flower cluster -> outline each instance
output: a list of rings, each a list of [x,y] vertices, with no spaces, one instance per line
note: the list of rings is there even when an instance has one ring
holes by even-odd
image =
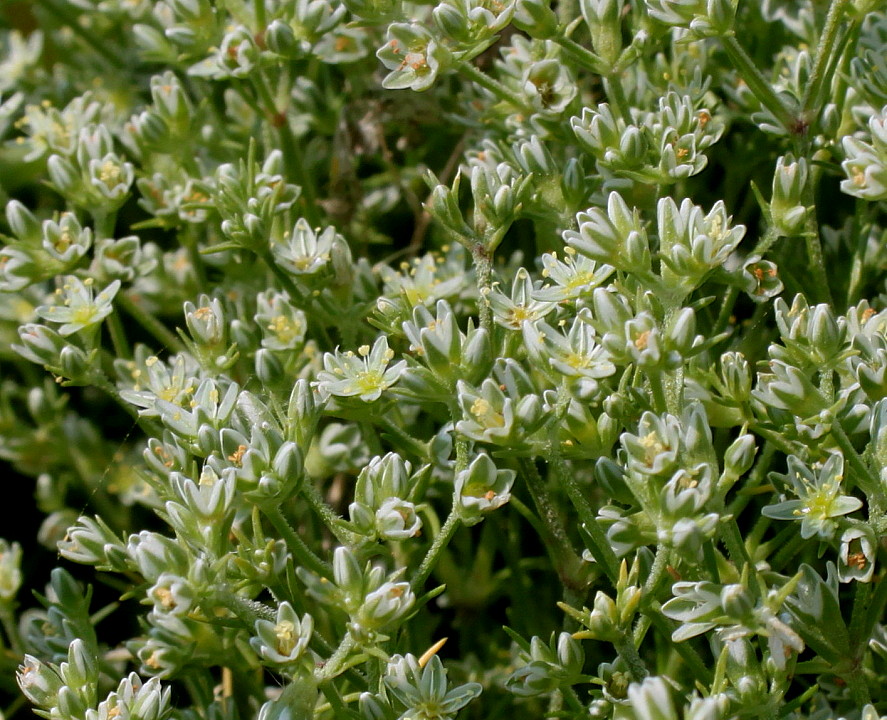
[[[0,650],[24,697],[3,709],[10,720],[29,710],[52,720],[189,719],[446,720],[493,717],[634,720],[880,717],[887,687],[887,284],[887,11],[879,0],[578,0],[256,0],[45,0],[0,8],[0,459],[9,464],[15,509],[31,504],[42,520],[32,538],[7,522],[0,544]],[[95,569],[96,593],[59,567],[42,591],[41,560]]]

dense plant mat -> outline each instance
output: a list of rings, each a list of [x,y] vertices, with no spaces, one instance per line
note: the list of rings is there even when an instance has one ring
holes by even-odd
[[[0,223],[0,456],[11,466],[12,512],[40,511],[40,532],[3,541],[0,551],[1,686],[8,692],[6,718],[36,714],[54,720],[304,720],[580,719],[879,718],[887,714],[884,542],[887,525],[887,230],[887,11],[880,0],[249,0],[44,0],[0,5],[0,188],[6,216]]]

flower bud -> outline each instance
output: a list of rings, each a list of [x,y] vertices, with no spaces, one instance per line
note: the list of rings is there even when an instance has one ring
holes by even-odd
[[[553,37],[558,31],[558,21],[556,15],[550,6],[550,0],[517,0],[513,20],[513,25],[533,38],[540,39],[547,39]]]
[[[753,463],[757,449],[755,443],[754,436],[750,434],[742,434],[727,449],[724,456],[724,469],[718,481],[718,487],[723,493],[727,490],[743,475],[750,469]]]
[[[783,156],[778,159],[773,180],[772,197],[770,205],[771,220],[774,228],[780,235],[789,236],[795,236],[803,233],[808,215],[808,210],[802,202],[802,194],[808,181],[808,170],[806,158],[802,158],[792,162],[790,157]]]
[[[622,48],[621,16],[623,4],[622,0],[580,0],[580,9],[591,34],[593,47],[596,53],[611,67],[618,58]]]
[[[39,243],[42,236],[40,224],[31,212],[20,202],[16,200],[10,200],[6,206],[6,215],[7,221],[15,237],[23,243],[30,245],[35,245]]]
[[[266,29],[264,37],[266,45],[272,52],[283,57],[293,59],[298,58],[302,53],[302,44],[296,37],[292,27],[287,23],[279,19],[275,19]]]

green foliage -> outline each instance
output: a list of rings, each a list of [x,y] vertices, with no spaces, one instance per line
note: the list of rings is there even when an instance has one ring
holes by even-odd
[[[0,539],[0,615],[6,688],[21,690],[4,714],[35,713],[50,720],[281,719],[420,720],[522,718],[649,720],[753,718],[877,719],[887,712],[884,543],[887,526],[887,64],[887,13],[878,0],[439,0],[45,0],[0,8],[0,194],[7,210],[0,231],[0,457],[32,484],[43,524],[30,545]],[[42,550],[62,564],[30,602],[23,560]]]

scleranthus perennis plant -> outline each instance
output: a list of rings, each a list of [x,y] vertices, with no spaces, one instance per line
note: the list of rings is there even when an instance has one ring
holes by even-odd
[[[45,0],[0,8],[0,185],[6,210],[0,225],[0,454],[44,519],[37,534],[0,539],[0,604],[7,719],[32,711],[51,720],[258,718],[384,720],[466,718],[800,718],[874,720],[887,714],[884,542],[887,514],[887,190],[887,11],[876,0],[558,0],[254,0],[250,2]],[[28,563],[42,550],[56,568],[47,579]]]

